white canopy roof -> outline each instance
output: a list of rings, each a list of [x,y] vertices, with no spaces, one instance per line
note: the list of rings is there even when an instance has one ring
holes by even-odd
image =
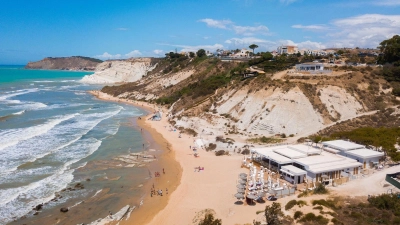
[[[361,166],[362,164],[353,159],[348,158],[346,157],[328,153],[324,152],[320,155],[315,156],[311,156],[304,158],[294,159],[294,163],[295,162],[305,167],[306,170],[311,172],[314,173],[318,173],[334,171]]]
[[[292,175],[292,176],[305,175],[307,172],[297,167],[291,165],[281,166],[281,171],[286,173]]]
[[[255,149],[251,149],[252,152],[256,152],[256,153],[265,157],[279,164],[286,164],[291,163],[294,161],[291,159],[276,153],[271,149],[273,148],[257,148]]]
[[[287,146],[283,146],[282,148],[274,149],[273,151],[279,154],[287,157],[293,159],[298,158],[302,158],[307,156],[307,155],[298,151],[294,150],[291,148]]]
[[[357,143],[341,140],[333,140],[335,141],[330,141],[322,142],[323,145],[326,145],[330,147],[344,151],[346,151],[363,148],[365,147],[363,145],[355,144]]]
[[[381,157],[385,154],[382,152],[375,151],[373,150],[367,149],[363,148],[365,149],[360,149],[348,151],[345,153],[347,154],[361,158],[365,159],[377,157]]]
[[[288,148],[290,148],[305,154],[307,155],[320,154],[321,151],[322,150],[313,146],[302,144],[298,144],[296,145],[289,145]]]

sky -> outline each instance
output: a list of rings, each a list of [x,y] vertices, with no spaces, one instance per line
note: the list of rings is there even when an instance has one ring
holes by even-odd
[[[219,49],[229,50],[246,48],[253,43],[259,46],[255,51],[271,51],[282,45],[295,45],[302,49],[315,49],[351,47],[376,48],[380,42],[400,33],[400,0],[337,0],[333,1],[319,0],[166,0],[14,0],[0,0],[0,64],[25,64],[30,61],[36,61],[48,57],[86,56],[102,59],[122,59],[132,57],[161,57],[171,51],[196,51],[201,48],[211,51]]]

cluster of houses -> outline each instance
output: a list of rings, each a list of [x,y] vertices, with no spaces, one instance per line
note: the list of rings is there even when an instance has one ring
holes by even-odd
[[[341,140],[330,141],[322,142],[322,146],[317,147],[310,144],[282,145],[260,148],[254,148],[250,149],[252,154],[252,159],[259,162],[267,168],[280,172],[284,179],[294,184],[302,183],[307,180],[313,182],[331,181],[343,177],[348,177],[355,178],[361,173],[373,168],[377,168],[385,153],[365,148],[367,147],[352,142]]]

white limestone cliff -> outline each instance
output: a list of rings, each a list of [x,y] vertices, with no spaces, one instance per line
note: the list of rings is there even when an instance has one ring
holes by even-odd
[[[82,78],[81,82],[85,83],[94,84],[108,84],[130,82],[134,82],[140,80],[144,76],[146,76],[148,72],[153,70],[158,64],[152,64],[152,60],[149,58],[133,58],[135,59],[122,60],[106,61],[98,65],[95,70],[95,73],[91,75],[88,75]]]

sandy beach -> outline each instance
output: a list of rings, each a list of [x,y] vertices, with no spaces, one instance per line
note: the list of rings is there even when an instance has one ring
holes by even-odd
[[[138,125],[150,132],[154,139],[167,148],[167,151],[162,155],[163,159],[159,162],[175,174],[168,173],[165,177],[161,176],[156,185],[156,189],[160,187],[168,186],[169,195],[161,197],[160,196],[150,197],[150,194],[144,199],[143,204],[140,208],[134,210],[128,220],[121,221],[121,224],[192,224],[197,222],[197,216],[203,216],[202,211],[206,209],[210,209],[214,210],[216,214],[216,218],[220,218],[224,224],[239,224],[252,223],[253,219],[262,220],[262,214],[256,214],[257,211],[264,210],[266,205],[271,203],[267,202],[250,206],[246,205],[234,204],[237,200],[234,196],[238,179],[238,174],[243,173],[248,173],[248,168],[241,168],[241,162],[244,156],[240,154],[236,154],[228,156],[217,156],[212,152],[207,152],[203,149],[198,150],[199,157],[194,157],[193,152],[189,147],[194,146],[194,142],[197,138],[183,133],[180,138],[178,132],[171,130],[166,116],[162,117],[161,121],[148,120],[149,116],[138,121]],[[109,101],[117,101],[135,105],[153,111],[158,107],[147,103],[136,102],[123,99],[119,99],[97,91],[90,92],[101,99]],[[215,137],[211,136],[201,137],[204,139],[215,140]],[[195,168],[200,166],[205,168],[199,172]],[[281,199],[277,201],[288,201],[288,199]],[[162,109],[164,114],[166,114],[166,109]]]

